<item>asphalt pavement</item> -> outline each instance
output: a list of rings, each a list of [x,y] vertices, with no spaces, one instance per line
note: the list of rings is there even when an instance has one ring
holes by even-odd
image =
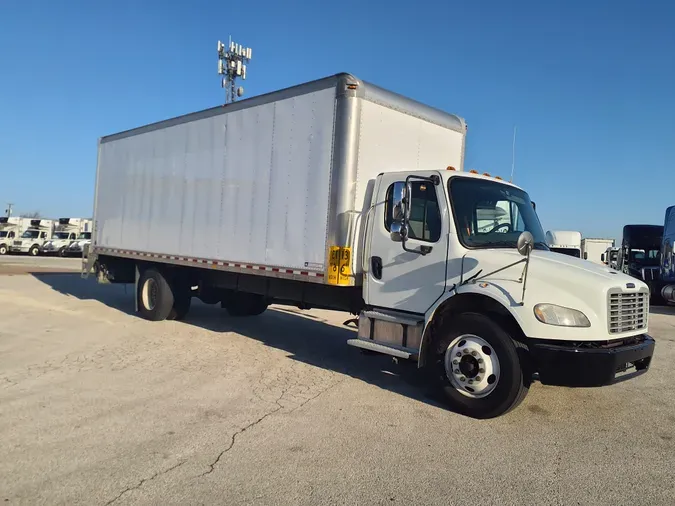
[[[73,274],[0,275],[0,500],[6,504],[425,504],[608,504],[674,504],[675,494],[675,307],[654,310],[649,327],[658,344],[651,370],[640,378],[600,389],[568,389],[533,385],[524,403],[514,412],[494,420],[478,421],[455,414],[430,397],[415,367],[383,356],[365,355],[345,344],[354,332],[341,324],[349,315],[274,307],[256,318],[232,319],[218,307],[196,303],[185,322],[147,322],[134,316],[132,287],[96,284]]]

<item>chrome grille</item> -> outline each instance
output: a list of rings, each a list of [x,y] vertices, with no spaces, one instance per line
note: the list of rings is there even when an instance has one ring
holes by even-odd
[[[608,307],[608,325],[610,334],[618,334],[647,328],[648,314],[649,309],[648,304],[649,293],[624,293],[610,293]]]

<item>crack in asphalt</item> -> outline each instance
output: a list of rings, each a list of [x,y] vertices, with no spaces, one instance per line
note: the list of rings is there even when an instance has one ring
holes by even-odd
[[[229,445],[219,453],[215,460],[209,465],[209,469],[203,473],[197,476],[197,478],[211,474],[213,472],[223,456],[232,449],[238,436],[262,422],[266,418],[283,409],[283,407],[280,402],[289,389],[283,391],[279,398],[274,402],[278,405],[276,408],[268,412],[256,420],[233,434],[231,437]],[[306,400],[296,407],[290,410],[290,412],[296,411],[309,402],[317,398],[327,391],[329,390],[346,380],[342,380],[337,382]]]
[[[152,477],[142,479],[139,483],[133,486],[127,488],[121,492],[114,498],[106,503],[105,506],[108,506],[114,503],[127,493],[133,490],[139,489],[143,484],[149,481],[153,480],[159,476],[167,473],[179,467],[187,462],[187,459],[163,471],[160,471],[151,476]]]
[[[228,446],[220,452],[214,461],[209,465],[209,469],[203,473],[196,477],[202,477],[211,474],[225,453],[229,452],[234,445],[237,437],[244,432],[262,422],[266,418],[283,409],[283,406],[279,403],[288,390],[284,390],[275,402],[277,406],[276,408],[268,412],[253,422],[247,425],[232,435]]]

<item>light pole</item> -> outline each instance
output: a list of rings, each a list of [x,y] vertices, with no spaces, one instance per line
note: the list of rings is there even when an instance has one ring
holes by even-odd
[[[218,74],[224,76],[221,81],[221,85],[226,91],[226,99],[225,103],[233,103],[237,98],[242,96],[244,92],[243,87],[236,88],[236,80],[239,76],[245,81],[247,65],[250,61],[252,56],[252,49],[236,43],[230,37],[227,49],[221,41],[218,41]]]

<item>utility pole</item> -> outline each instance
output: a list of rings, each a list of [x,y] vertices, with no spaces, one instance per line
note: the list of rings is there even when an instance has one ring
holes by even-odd
[[[224,76],[221,81],[221,85],[226,91],[225,104],[232,103],[239,97],[243,96],[244,90],[241,86],[237,88],[236,83],[236,78],[241,77],[244,81],[246,77],[247,64],[250,62],[252,55],[252,49],[236,43],[230,37],[227,49],[221,41],[218,41],[218,74]]]
[[[13,203],[9,203],[7,204],[7,208],[5,211],[7,217],[11,217],[12,213]]]

